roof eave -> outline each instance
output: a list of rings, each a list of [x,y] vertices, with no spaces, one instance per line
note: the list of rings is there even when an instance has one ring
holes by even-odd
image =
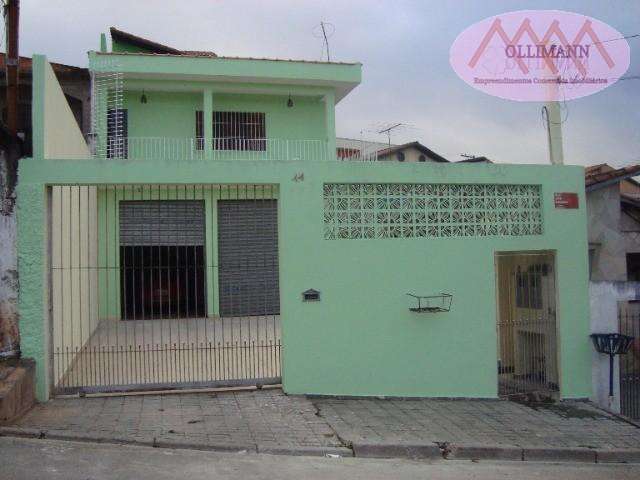
[[[226,81],[236,79],[253,83],[302,84],[329,87],[335,89],[336,103],[343,98],[361,82],[361,64],[343,64],[271,59],[251,59],[171,55],[130,54],[89,52],[90,63],[95,71],[102,72],[118,71],[130,78],[175,77],[198,77],[205,81],[215,81],[220,78]],[[100,62],[101,57],[115,59],[109,62]]]

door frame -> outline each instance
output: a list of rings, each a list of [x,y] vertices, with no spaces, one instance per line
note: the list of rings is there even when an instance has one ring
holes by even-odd
[[[562,351],[562,341],[560,325],[561,317],[559,313],[560,309],[560,300],[558,284],[557,261],[557,251],[552,249],[542,249],[540,250],[498,250],[494,251],[494,273],[495,303],[495,314],[496,354],[495,358],[496,372],[496,388],[497,396],[501,396],[500,391],[498,365],[501,350],[499,325],[500,319],[500,290],[499,263],[500,257],[535,256],[549,256],[552,263],[552,269],[554,288],[554,293],[553,297],[555,305],[554,331],[556,340],[555,343],[555,362],[558,388],[557,395],[562,399],[562,387],[563,383],[561,355]]]

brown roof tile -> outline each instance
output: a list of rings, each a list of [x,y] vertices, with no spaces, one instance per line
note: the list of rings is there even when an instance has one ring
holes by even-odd
[[[621,181],[634,176],[640,175],[640,165],[634,165],[616,169],[606,164],[600,164],[585,168],[585,186],[592,188],[600,184],[618,179]]]

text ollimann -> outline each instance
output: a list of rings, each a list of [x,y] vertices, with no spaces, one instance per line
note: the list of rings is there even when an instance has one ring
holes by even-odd
[[[505,53],[508,58],[588,58],[590,45],[581,45],[577,44],[571,45],[533,45],[529,44],[523,45],[507,45],[505,48]]]

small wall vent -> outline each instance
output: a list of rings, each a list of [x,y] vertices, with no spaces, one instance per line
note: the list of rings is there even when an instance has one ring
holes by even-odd
[[[316,301],[320,301],[320,292],[316,290],[312,289],[308,289],[302,293],[302,300],[305,302]]]

